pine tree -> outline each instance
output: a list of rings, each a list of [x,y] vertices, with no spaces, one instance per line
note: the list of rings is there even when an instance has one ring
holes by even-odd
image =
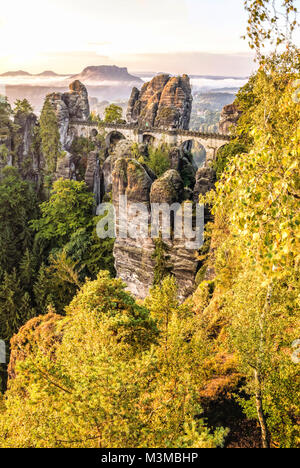
[[[0,234],[0,273],[5,271],[11,272],[12,268],[17,267],[26,249],[31,249],[33,241],[33,233],[29,227],[29,221],[33,218],[37,217],[38,211],[37,197],[31,184],[22,180],[16,168],[8,167],[2,170],[2,176],[0,182],[0,223],[1,227]]]
[[[12,110],[10,105],[8,102],[7,98],[2,98],[4,97],[0,96],[0,138],[1,140],[5,140],[11,136],[12,130],[12,124],[10,118],[12,114]]]
[[[32,107],[27,99],[23,99],[23,100],[18,99],[14,104],[15,105],[14,110],[14,114],[17,114],[18,112],[26,114],[29,114],[33,112],[33,108]]]
[[[162,282],[166,277],[171,275],[172,271],[172,267],[169,263],[170,257],[167,253],[169,248],[162,238],[162,233],[160,232],[159,238],[154,240],[155,248],[152,258],[155,260],[153,285],[161,285]]]
[[[32,252],[31,252],[27,249],[20,262],[19,270],[20,272],[20,278],[23,286],[27,291],[31,289],[35,279],[36,275],[37,260]]]
[[[9,342],[11,338],[19,329],[28,320],[34,315],[34,312],[29,294],[24,291],[17,271],[15,269],[10,273],[5,273],[1,284],[0,285],[0,339],[4,340],[9,348]]]

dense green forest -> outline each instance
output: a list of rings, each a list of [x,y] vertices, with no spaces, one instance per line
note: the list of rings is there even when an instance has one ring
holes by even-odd
[[[211,280],[198,280],[193,294],[182,304],[177,299],[177,285],[165,262],[167,254],[161,239],[156,240],[155,258],[157,262],[153,287],[145,301],[136,300],[115,276],[112,239],[100,240],[96,233],[95,199],[85,182],[64,179],[52,180],[55,165],[61,156],[58,129],[53,110],[47,101],[41,116],[35,142],[45,156],[44,187],[38,189],[14,167],[0,167],[0,338],[11,345],[7,347],[8,367],[1,364],[0,423],[0,447],[115,447],[213,448],[230,446],[288,448],[300,447],[300,402],[299,367],[291,358],[293,352],[292,343],[300,337],[299,292],[300,170],[300,53],[287,36],[275,28],[276,18],[264,16],[270,1],[245,2],[249,17],[248,39],[257,54],[258,70],[238,93],[235,103],[242,113],[231,142],[220,150],[213,165],[218,179],[215,189],[199,200],[211,208],[212,221],[206,225],[205,246],[199,254],[203,271],[212,271]],[[3,100],[0,104],[0,125],[1,141],[15,131],[11,118],[12,112],[31,113],[28,102],[19,102],[14,110]],[[157,150],[150,148],[148,166],[159,176],[169,168],[164,149]],[[264,52],[262,45],[273,37],[278,48],[272,53]],[[122,118],[112,106],[106,113],[106,119]],[[293,2],[289,0],[284,2],[288,16],[294,13]],[[0,148],[0,158],[6,161],[7,149],[4,143]],[[297,26],[291,20],[290,31]]]

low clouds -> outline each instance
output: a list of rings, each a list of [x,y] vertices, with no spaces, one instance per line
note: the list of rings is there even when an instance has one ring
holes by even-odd
[[[134,54],[123,56],[122,61],[127,64],[130,69],[140,71],[156,71],[167,72],[175,74],[179,74],[184,73],[198,75],[206,75],[243,76],[249,76],[255,69],[253,54],[249,53],[240,53],[229,54],[197,52],[174,52],[170,53]]]

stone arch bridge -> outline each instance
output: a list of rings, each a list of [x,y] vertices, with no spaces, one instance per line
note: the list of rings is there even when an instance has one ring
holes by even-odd
[[[191,147],[192,142],[196,142],[203,146],[206,152],[206,164],[215,159],[219,148],[229,143],[232,137],[224,134],[204,133],[193,131],[177,129],[171,130],[166,130],[159,128],[141,128],[134,124],[119,124],[97,123],[95,122],[74,120],[70,122],[69,130],[72,135],[78,137],[82,136],[87,137],[95,136],[102,131],[105,135],[107,146],[124,138],[135,143],[147,143],[151,142],[154,146],[158,146],[163,143],[173,146],[181,146],[186,145],[187,149]]]

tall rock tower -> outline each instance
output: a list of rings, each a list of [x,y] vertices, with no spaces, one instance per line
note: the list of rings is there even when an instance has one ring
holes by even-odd
[[[133,88],[128,107],[127,114],[127,121],[130,123],[136,123],[141,127],[156,127],[166,129],[189,129],[190,118],[192,107],[192,96],[189,76],[185,75],[177,77],[172,77],[166,74],[162,74],[155,77],[149,82],[144,84],[140,92],[137,88]]]

